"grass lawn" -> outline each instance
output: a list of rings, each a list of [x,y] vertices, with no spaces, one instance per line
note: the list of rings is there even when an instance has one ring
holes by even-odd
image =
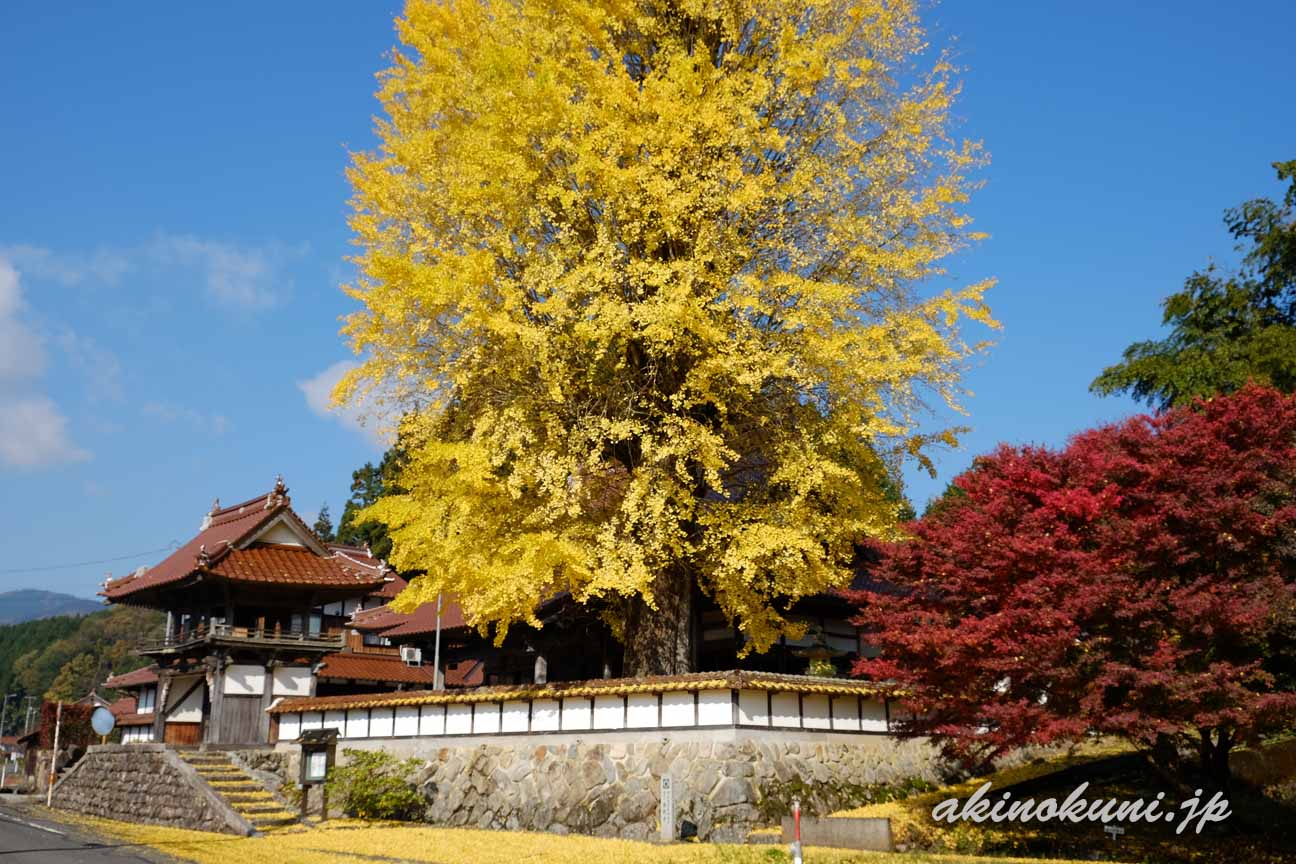
[[[283,830],[263,837],[246,838],[88,818],[54,811],[52,817],[128,843],[145,845],[171,856],[198,864],[384,864],[415,862],[422,864],[674,864],[761,864],[790,861],[790,856],[781,847],[704,844],[679,844],[663,846],[648,843],[535,833],[420,827],[339,820],[320,828]],[[1010,864],[1028,859],[911,853],[869,853],[809,848],[804,857],[807,864]]]

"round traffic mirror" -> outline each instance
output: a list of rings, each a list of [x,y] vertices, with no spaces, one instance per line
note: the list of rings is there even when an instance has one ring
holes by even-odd
[[[106,708],[101,706],[96,708],[93,712],[91,718],[91,725],[94,731],[101,736],[106,736],[115,728],[115,718],[111,711]]]

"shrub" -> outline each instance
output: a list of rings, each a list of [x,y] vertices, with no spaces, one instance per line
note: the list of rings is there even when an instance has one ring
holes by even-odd
[[[347,815],[367,819],[417,820],[422,816],[425,803],[411,779],[422,764],[416,759],[399,760],[386,752],[346,749],[347,764],[334,766],[329,773],[326,785],[330,800],[337,803]]]
[[[907,778],[894,783],[859,784],[841,781],[813,782],[794,775],[789,781],[772,780],[761,788],[761,797],[757,805],[759,817],[764,824],[776,824],[785,816],[791,815],[792,800],[800,800],[802,814],[807,817],[827,816],[836,811],[872,804],[901,800],[914,794],[931,791],[936,786],[920,778]]]

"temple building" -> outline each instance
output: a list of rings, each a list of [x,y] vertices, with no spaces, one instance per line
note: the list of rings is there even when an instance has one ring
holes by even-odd
[[[270,492],[228,507],[215,503],[203,518],[198,534],[159,564],[105,583],[102,593],[109,601],[159,609],[167,615],[163,638],[139,647],[150,666],[106,680],[105,687],[128,694],[113,706],[124,743],[159,742],[181,745],[253,745],[271,742],[271,707],[281,700],[339,697],[397,691],[528,685],[616,678],[621,675],[622,648],[600,615],[561,592],[535,610],[542,627],[514,626],[500,645],[470,626],[452,597],[402,613],[387,605],[406,587],[406,580],[363,549],[324,542],[294,511],[281,478]],[[697,605],[697,671],[728,670],[804,675],[815,662],[820,670],[844,674],[863,649],[849,603],[836,593],[802,599],[790,611],[808,625],[804,639],[782,641],[766,653],[742,656],[743,637],[705,597]],[[440,658],[440,681],[433,659]]]
[[[229,507],[214,503],[196,536],[157,565],[105,583],[102,593],[109,601],[155,608],[167,614],[164,636],[137,649],[154,664],[145,670],[106,681],[109,687],[135,693],[135,711],[119,711],[133,730],[129,739],[181,744],[254,744],[268,741],[268,709],[275,699],[432,686],[431,666],[402,660],[396,647],[365,645],[362,636],[346,625],[358,610],[383,606],[403,585],[384,563],[362,550],[323,542],[293,510],[281,478],[270,492]]]

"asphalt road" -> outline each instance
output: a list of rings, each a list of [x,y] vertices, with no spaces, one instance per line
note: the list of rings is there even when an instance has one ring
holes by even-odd
[[[33,816],[25,807],[4,796],[0,801],[0,864],[145,864],[156,864],[170,860],[150,850],[146,851],[137,846],[123,845],[109,839],[93,837],[83,831]]]

